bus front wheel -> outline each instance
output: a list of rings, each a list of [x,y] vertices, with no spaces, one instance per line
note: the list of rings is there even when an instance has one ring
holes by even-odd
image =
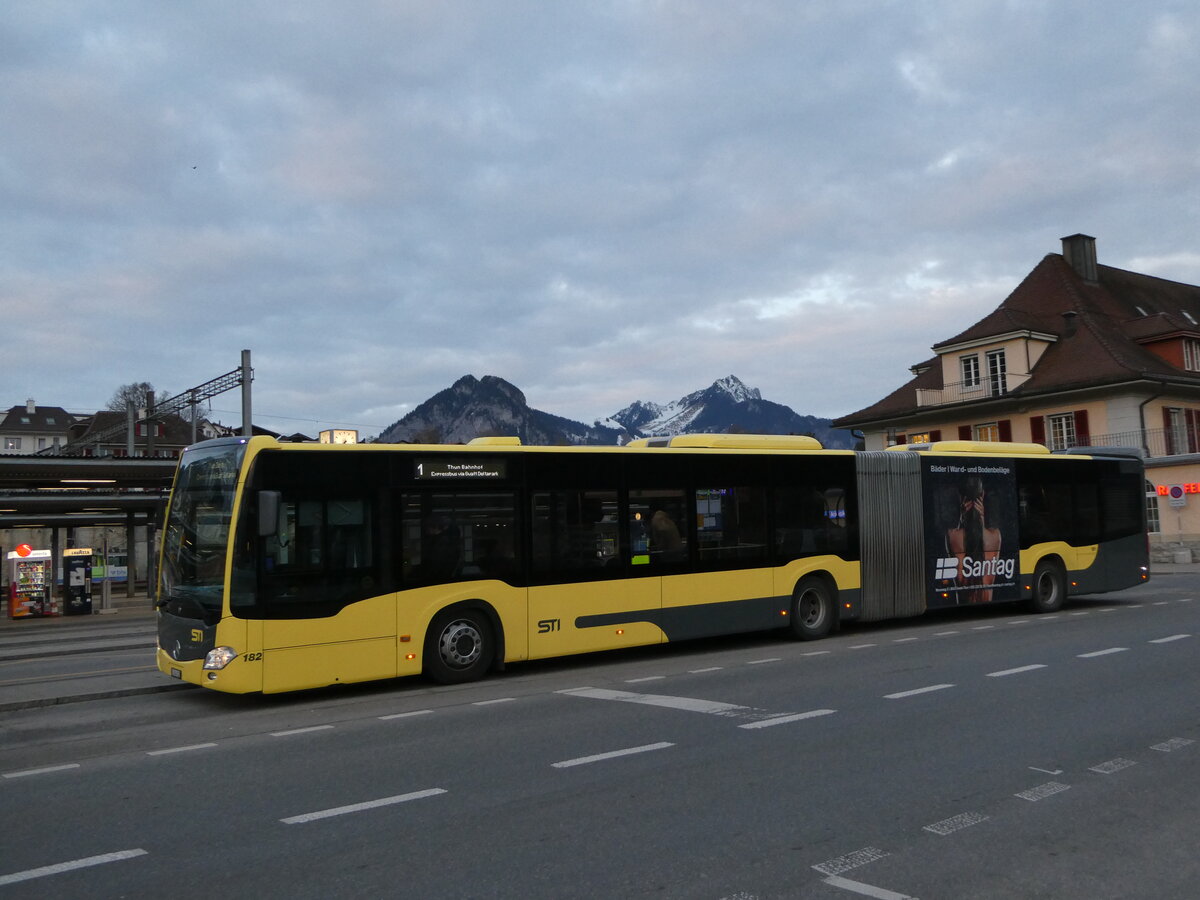
[[[424,657],[424,671],[434,681],[444,684],[461,683],[478,679],[487,671],[493,659],[495,646],[492,628],[486,616],[478,610],[466,609],[439,615],[431,625],[426,642]]]
[[[1032,593],[1029,604],[1032,611],[1038,613],[1048,613],[1057,611],[1063,607],[1067,592],[1065,572],[1061,564],[1053,560],[1041,560],[1037,565],[1033,576]]]
[[[825,579],[815,576],[809,576],[802,579],[797,585],[793,594],[791,629],[793,636],[803,640],[813,640],[825,637],[831,632],[834,623],[835,611],[833,591],[830,585]]]

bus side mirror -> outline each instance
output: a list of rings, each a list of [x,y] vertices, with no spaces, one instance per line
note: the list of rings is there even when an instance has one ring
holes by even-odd
[[[263,490],[258,492],[258,537],[269,537],[278,533],[278,520],[282,494],[278,491]]]

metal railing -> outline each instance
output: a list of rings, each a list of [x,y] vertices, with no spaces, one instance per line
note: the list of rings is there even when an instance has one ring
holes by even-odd
[[[941,388],[916,390],[918,407],[938,406],[959,403],[971,402],[1003,396],[1024,384],[1030,377],[1029,373],[1008,372],[1002,376],[982,376],[978,381],[950,383]]]
[[[1141,447],[1146,453],[1148,458],[1200,453],[1200,434],[1196,428],[1187,427],[1168,429],[1162,428],[1090,435],[1086,441],[1087,445],[1101,447]]]

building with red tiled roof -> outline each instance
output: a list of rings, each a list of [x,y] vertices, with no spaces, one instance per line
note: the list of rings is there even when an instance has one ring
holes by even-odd
[[[913,378],[873,405],[835,420],[832,426],[862,431],[866,449],[881,449],[893,444],[957,439],[1030,441],[1061,449],[1077,446],[1130,446],[1142,448],[1147,458],[1148,504],[1152,534],[1160,555],[1189,547],[1200,551],[1200,492],[1200,445],[1200,287],[1097,264],[1095,239],[1079,233],[1062,239],[1063,254],[1047,254],[995,311],[957,335],[932,346],[934,356],[912,367]],[[1184,505],[1158,493],[1173,486],[1184,486]]]

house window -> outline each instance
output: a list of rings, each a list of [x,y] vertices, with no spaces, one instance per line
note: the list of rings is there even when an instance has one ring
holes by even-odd
[[[1077,445],[1077,439],[1075,425],[1075,412],[1047,416],[1047,444],[1051,450],[1064,450]]]
[[[1146,500],[1147,533],[1160,533],[1161,529],[1159,515],[1159,503],[1157,490],[1154,485],[1147,481],[1145,484]]]
[[[1200,432],[1200,411],[1187,408],[1164,407],[1164,430],[1167,455],[1173,455],[1199,452],[1200,444],[1197,437]]]
[[[1000,435],[999,423],[994,422],[974,426],[974,440],[979,441],[997,441],[1001,440]]]
[[[923,433],[919,433],[908,435],[908,442],[911,444],[925,444],[931,442],[930,433],[927,432]]]
[[[1183,339],[1184,368],[1189,371],[1200,371],[1200,340],[1188,338]]]
[[[988,372],[990,395],[994,396],[1007,394],[1005,350],[987,352]]]
[[[21,450],[21,437],[6,437],[4,440],[4,450]]]
[[[975,354],[967,356],[960,357],[961,375],[963,389],[974,388],[980,387],[980,371],[978,355]]]

